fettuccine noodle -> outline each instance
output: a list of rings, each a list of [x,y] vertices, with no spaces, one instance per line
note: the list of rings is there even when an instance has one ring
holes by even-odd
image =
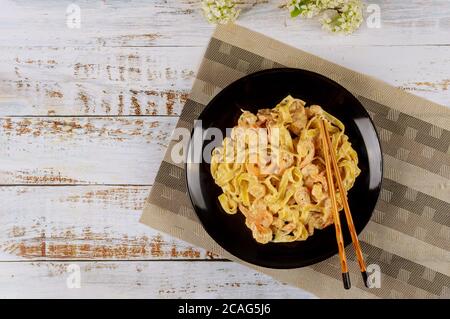
[[[303,240],[314,234],[314,229],[321,229],[333,223],[332,211],[327,182],[324,157],[319,130],[319,120],[323,118],[327,123],[326,127],[332,140],[332,148],[335,153],[344,187],[348,191],[353,185],[360,172],[357,154],[348,140],[343,123],[316,105],[305,107],[305,101],[288,96],[272,109],[260,109],[256,115],[244,110],[236,125],[231,132],[231,137],[226,137],[221,146],[213,149],[211,161],[211,173],[217,185],[224,191],[218,198],[223,209],[230,214],[235,214],[238,210],[246,217],[246,224],[256,241],[264,244],[270,242],[289,242]],[[341,196],[337,191],[338,210],[342,210]]]

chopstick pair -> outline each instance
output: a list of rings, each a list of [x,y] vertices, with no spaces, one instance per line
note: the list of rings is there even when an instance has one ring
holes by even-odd
[[[342,202],[347,222],[361,272],[365,286],[368,287],[367,278],[366,265],[364,260],[350,210],[347,198],[347,194],[342,182],[342,178],[339,171],[336,157],[328,131],[326,129],[326,123],[324,119],[320,119],[320,132],[324,153],[328,186],[332,204],[333,216],[339,253],[342,272],[343,283],[345,289],[350,289],[351,285],[344,245],[342,231],[339,214],[337,207],[336,195],[332,170],[334,171]]]

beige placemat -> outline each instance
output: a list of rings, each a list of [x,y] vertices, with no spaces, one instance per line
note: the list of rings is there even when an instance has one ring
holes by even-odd
[[[337,298],[347,297],[360,298],[450,298],[450,109],[402,91],[380,81],[337,65],[237,25],[218,26],[212,37],[205,53],[190,96],[181,114],[177,127],[192,129],[194,121],[208,102],[225,86],[245,75],[259,70],[285,66],[310,70],[324,75],[338,82],[354,94],[369,112],[376,125],[382,144],[384,155],[384,175],[382,192],[372,219],[360,236],[366,260],[371,270],[381,269],[380,288],[367,289],[363,285],[351,244],[347,250],[353,287],[346,292],[342,287],[339,261],[337,256],[309,267],[290,270],[276,270],[258,267],[246,263],[227,253],[209,237],[197,219],[187,194],[184,165],[171,162],[170,151],[175,141],[170,144],[141,217],[142,223],[270,275],[279,280],[305,289],[320,297]]]

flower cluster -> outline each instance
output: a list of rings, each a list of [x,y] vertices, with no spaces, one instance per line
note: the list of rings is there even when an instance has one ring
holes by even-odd
[[[349,34],[356,30],[361,24],[363,20],[363,5],[361,0],[291,0],[289,7],[291,17],[303,16],[301,17],[311,18],[316,16],[323,12],[322,20],[323,28],[333,32]]]
[[[233,21],[239,16],[240,10],[236,6],[236,2],[233,0],[202,0],[202,9],[204,14],[206,18],[210,23],[219,24],[226,24]]]

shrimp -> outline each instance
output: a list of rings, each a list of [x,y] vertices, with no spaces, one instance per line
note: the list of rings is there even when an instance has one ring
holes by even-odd
[[[289,128],[294,134],[299,135],[301,134],[301,132],[305,127],[307,123],[307,118],[306,114],[301,114],[295,113],[293,116],[293,122],[289,127]]]
[[[320,115],[323,114],[323,110],[320,106],[316,105],[311,105],[313,106],[308,107],[307,112],[308,117],[310,118],[316,115]]]
[[[249,216],[247,218],[250,223],[254,223],[262,225],[265,227],[269,227],[272,224],[273,220],[273,216],[267,209],[267,205],[261,200],[259,200],[254,202],[251,208]]]
[[[266,205],[263,202],[259,201],[253,205],[254,212],[250,212],[247,217],[246,221],[246,225],[251,229],[254,237],[258,242],[262,243],[266,243],[272,240],[272,235],[273,235],[272,231],[270,227],[272,224],[274,219],[272,214],[266,209]]]
[[[314,175],[316,175],[319,173],[319,169],[317,165],[313,164],[308,164],[302,168],[301,173],[306,177]]]
[[[319,183],[315,183],[312,187],[311,194],[314,201],[318,203],[322,201],[324,199],[328,197],[328,194],[324,193],[323,185]]]
[[[252,234],[256,241],[260,243],[265,244],[271,241],[273,237],[273,231],[269,228],[264,228],[257,225],[254,225],[256,226],[249,228],[252,230]]]
[[[257,116],[252,113],[248,111],[243,111],[238,121],[238,126],[245,127],[256,127]]]
[[[311,215],[311,219],[312,223],[316,229],[322,229],[327,226],[321,212],[313,212]]]
[[[280,228],[284,225],[284,221],[278,216],[278,213],[276,213],[273,217],[273,221],[271,226],[274,226],[276,228]]]
[[[269,228],[273,221],[273,216],[269,211],[265,210],[257,213],[254,220],[255,220],[255,224],[265,228]]]
[[[293,157],[292,153],[286,152],[282,152],[281,155],[279,169],[278,173],[281,174],[288,168],[292,166],[294,162],[294,155]]]
[[[323,185],[322,186],[325,192],[328,192],[328,185],[326,177],[325,178],[324,173],[320,173],[322,174],[314,174],[309,176],[305,178],[304,185],[311,189],[312,189],[315,183],[319,183]]]
[[[304,106],[305,104],[303,101],[299,100],[295,100],[290,106],[290,111],[292,114],[292,118],[293,122],[292,123],[289,127],[290,131],[299,136],[301,132],[304,127],[305,129],[308,119]]]
[[[257,119],[258,119],[256,124],[260,127],[264,125],[266,122],[270,122],[274,117],[271,110],[269,109],[262,109],[258,111],[257,115]]]
[[[307,188],[305,187],[299,187],[294,194],[294,198],[297,203],[298,204],[303,206],[311,203],[311,200],[309,192]]]
[[[294,99],[294,100],[289,107],[289,110],[291,113],[300,112],[304,113],[305,112],[305,108],[304,107],[306,104],[306,102],[300,99]]]
[[[262,166],[260,170],[261,175],[266,175],[273,174],[277,172],[279,168],[275,160],[271,160],[270,162],[266,163],[266,165]]]
[[[284,152],[284,150],[278,158],[273,158],[268,161],[264,161],[266,162],[260,166],[258,174],[260,175],[277,174],[281,174],[287,169],[291,167],[294,163],[295,159],[293,154],[289,152]],[[256,168],[252,167],[249,168],[254,172],[256,171]]]

